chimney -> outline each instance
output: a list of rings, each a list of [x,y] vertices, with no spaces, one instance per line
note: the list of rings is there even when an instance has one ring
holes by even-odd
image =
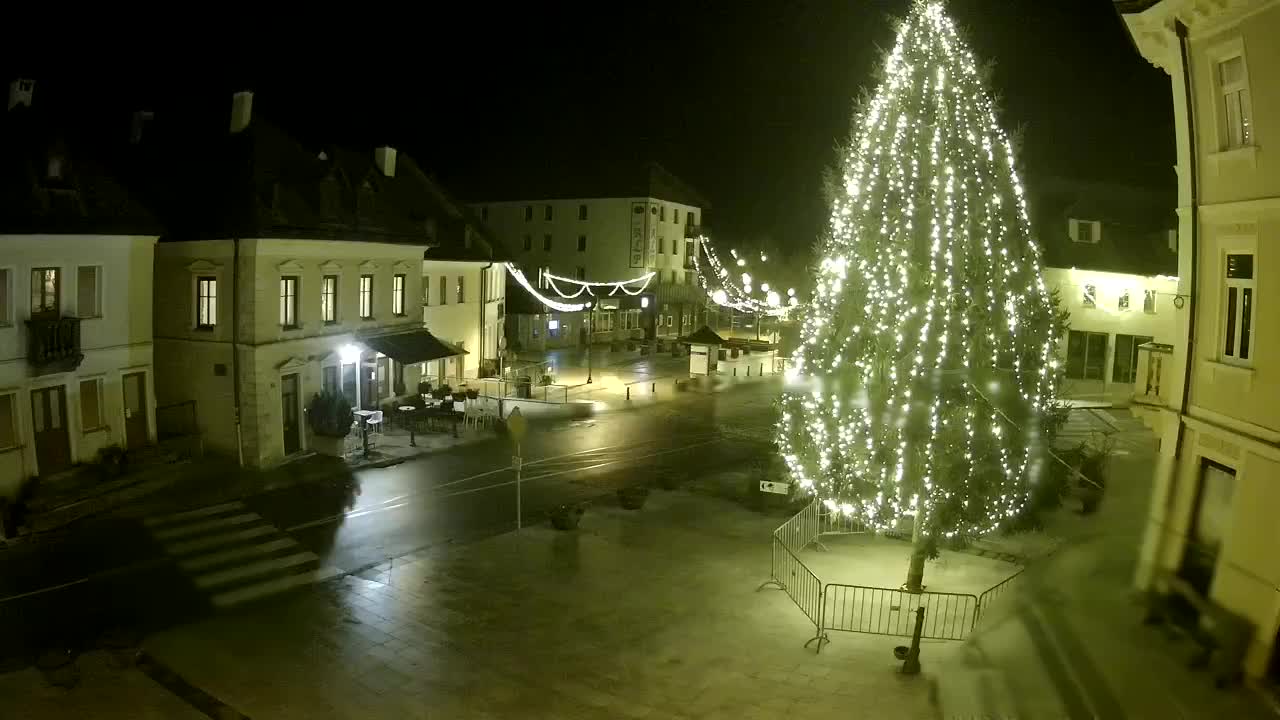
[[[7,110],[11,110],[20,105],[30,107],[32,103],[34,80],[21,78],[13,80],[10,84]]]
[[[132,122],[130,136],[130,143],[135,145],[141,143],[146,126],[154,117],[154,113],[150,111],[134,111],[132,118]]]
[[[374,154],[376,164],[380,172],[387,177],[395,177],[397,151],[394,147],[382,146],[375,149]]]
[[[253,95],[252,91],[241,91],[234,93],[230,121],[230,130],[232,134],[238,133],[247,128],[251,120]]]

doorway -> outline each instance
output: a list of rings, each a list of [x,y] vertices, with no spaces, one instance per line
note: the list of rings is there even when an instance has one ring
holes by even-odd
[[[145,373],[139,372],[122,375],[125,424],[125,441],[127,449],[135,449],[147,445],[149,440],[149,430],[145,383]]]
[[[283,375],[281,379],[281,412],[284,455],[291,455],[298,452],[301,446],[299,416],[300,418],[299,393],[299,377],[296,373]]]
[[[31,394],[33,425],[33,433],[36,447],[37,469],[41,476],[47,476],[66,469],[71,466],[69,438],[66,421],[65,404],[65,390],[61,385],[33,390]]]

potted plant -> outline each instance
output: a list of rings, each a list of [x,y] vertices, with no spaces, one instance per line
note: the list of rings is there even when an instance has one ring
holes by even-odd
[[[649,494],[649,488],[642,486],[631,486],[620,488],[617,492],[620,504],[624,509],[633,510],[638,510],[642,508]]]
[[[552,524],[556,529],[565,531],[572,530],[577,528],[583,515],[584,515],[586,507],[585,503],[571,503],[558,506],[551,511],[550,516]]]
[[[465,393],[467,400],[474,400],[478,399],[479,395],[479,391],[475,389],[468,388]]]
[[[117,478],[124,474],[127,463],[126,451],[118,445],[110,445],[102,448],[98,451],[97,461],[101,474],[101,478],[105,481]]]
[[[342,457],[344,448],[344,439],[350,432],[354,417],[351,408],[351,402],[340,392],[323,391],[314,395],[307,407],[308,422],[313,433],[312,446],[317,453],[335,457]]]
[[[418,384],[417,389],[419,397],[426,395],[430,395],[432,392],[432,383],[428,381],[420,381]]]
[[[545,374],[540,377],[539,385],[544,386],[548,386],[553,384],[554,380],[553,375]]]

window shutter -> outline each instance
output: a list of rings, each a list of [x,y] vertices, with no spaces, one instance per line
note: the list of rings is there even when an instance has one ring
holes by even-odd
[[[1069,238],[1073,241],[1077,240],[1078,236],[1078,221],[1074,219],[1069,219],[1068,224],[1068,232]]]
[[[83,266],[78,268],[77,289],[78,289],[77,312],[80,317],[96,317],[99,313],[97,306],[97,268],[91,266],[87,267]]]
[[[1092,244],[1099,244],[1101,237],[1101,222],[1097,221],[1091,222],[1092,232]]]

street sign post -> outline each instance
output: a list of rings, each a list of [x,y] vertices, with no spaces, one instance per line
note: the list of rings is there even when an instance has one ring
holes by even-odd
[[[760,492],[780,494],[790,494],[790,484],[788,483],[769,481],[760,481]]]
[[[515,452],[512,458],[512,466],[516,476],[516,498],[517,532],[522,529],[522,493],[521,482],[522,460],[520,452],[520,445],[527,429],[527,421],[523,416],[518,406],[511,413],[506,420],[507,429],[515,445]]]

